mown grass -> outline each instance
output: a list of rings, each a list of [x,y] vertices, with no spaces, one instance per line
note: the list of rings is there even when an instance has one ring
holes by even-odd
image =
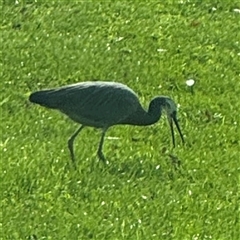
[[[2,208],[1,239],[161,239],[238,239],[240,234],[239,227],[239,119],[240,74],[239,61],[240,54],[239,39],[240,5],[238,1],[192,1],[134,2],[104,2],[22,1],[3,1],[1,30],[2,34],[1,109],[2,114],[1,129],[2,168],[1,175],[1,202]],[[97,160],[96,153],[100,133],[93,129],[85,129],[76,140],[77,171],[71,168],[66,141],[78,125],[59,113],[33,105],[28,102],[29,93],[36,90],[92,79],[119,81],[128,85],[137,92],[142,103],[146,107],[153,96],[162,94],[171,96],[180,105],[178,117],[187,143],[182,147],[179,136],[177,140],[178,146],[172,150],[169,129],[164,119],[154,126],[144,127],[117,126],[109,130],[107,135],[118,139],[105,139],[104,152],[110,163],[106,166]],[[193,94],[185,83],[187,79],[194,79],[196,83]]]

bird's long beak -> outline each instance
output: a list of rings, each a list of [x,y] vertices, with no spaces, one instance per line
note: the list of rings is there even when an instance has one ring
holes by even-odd
[[[181,138],[183,144],[184,144],[184,140],[183,135],[182,133],[179,125],[178,122],[176,115],[177,114],[170,114],[172,115],[168,115],[168,119],[171,131],[173,145],[175,148],[175,139],[173,127],[173,121],[176,126]]]

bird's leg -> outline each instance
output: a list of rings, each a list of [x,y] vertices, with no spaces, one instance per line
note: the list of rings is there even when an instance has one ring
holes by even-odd
[[[107,128],[104,128],[102,131],[102,133],[98,149],[97,153],[100,160],[103,160],[101,161],[106,162],[106,160],[103,154],[102,149],[104,141],[105,134],[107,130]]]
[[[74,152],[73,147],[73,143],[76,137],[85,126],[83,125],[79,127],[69,139],[68,142],[68,147],[70,151],[72,162],[75,164]]]

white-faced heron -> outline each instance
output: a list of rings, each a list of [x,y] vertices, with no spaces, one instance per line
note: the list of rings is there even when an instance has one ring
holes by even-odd
[[[173,145],[175,147],[175,141],[173,127],[173,123],[174,121],[183,143],[185,142],[177,120],[177,109],[176,105],[172,99],[166,96],[159,96],[154,98],[150,103],[147,111],[142,107],[135,92],[127,86],[123,84],[115,82],[95,81],[89,81],[46,90],[38,91],[31,94],[29,98],[31,102],[36,103],[48,108],[59,110],[75,121],[81,124],[81,125],[68,141],[68,145],[70,152],[72,161],[75,162],[73,146],[74,139],[85,126],[88,126],[102,129],[102,133],[98,149],[98,155],[101,160],[105,160],[102,150],[105,134],[108,128],[114,125],[123,124],[143,126],[154,124],[160,119],[162,113],[162,109],[166,110],[167,117],[170,125]]]

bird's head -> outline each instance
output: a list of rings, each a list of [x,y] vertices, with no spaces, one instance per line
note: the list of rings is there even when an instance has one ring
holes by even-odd
[[[166,113],[168,121],[170,126],[172,138],[174,148],[175,146],[175,140],[173,128],[173,121],[176,126],[181,138],[181,139],[184,144],[184,140],[183,135],[181,131],[180,127],[178,123],[177,116],[177,106],[174,101],[170,98],[166,96],[160,96],[156,98],[155,99],[155,104],[161,107]]]

